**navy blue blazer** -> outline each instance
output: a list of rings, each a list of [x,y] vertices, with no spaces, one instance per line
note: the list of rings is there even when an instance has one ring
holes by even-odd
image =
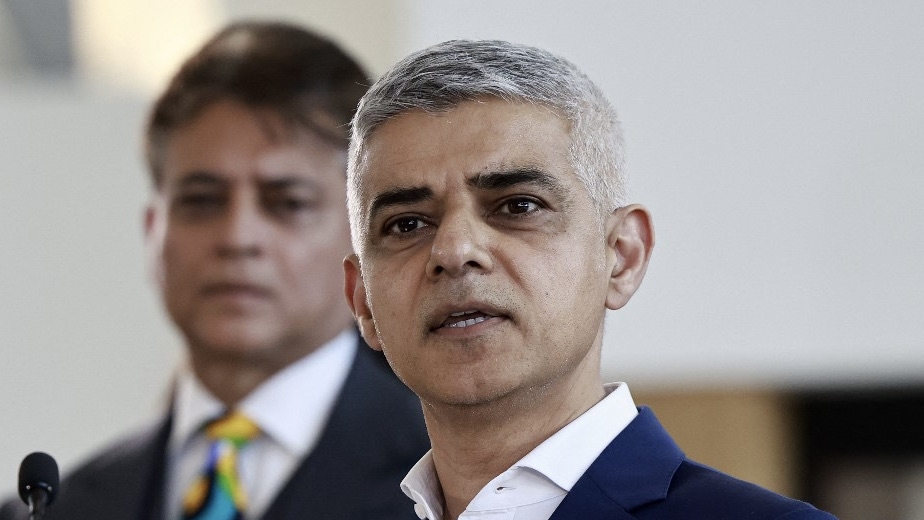
[[[304,460],[263,515],[266,520],[332,519],[337,520],[417,520],[412,501],[400,491],[400,481],[429,447],[419,399],[394,376],[381,355],[361,342],[360,347],[343,389],[317,445]],[[60,493],[47,509],[45,520],[164,520],[165,457],[171,419],[168,415],[158,426],[110,446],[69,474],[62,482]],[[0,520],[25,520],[29,518],[27,508],[17,496],[0,507]]]
[[[650,409],[641,406],[638,415],[605,449],[578,481],[553,514],[549,520],[767,520],[774,519],[799,520],[837,520],[833,516],[808,504],[782,496],[750,483],[745,482],[688,459],[663,428]]]

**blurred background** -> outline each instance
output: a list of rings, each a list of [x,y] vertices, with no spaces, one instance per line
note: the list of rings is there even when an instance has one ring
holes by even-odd
[[[657,247],[645,282],[629,306],[608,317],[603,379],[629,382],[638,402],[652,407],[688,454],[738,476],[830,509],[842,519],[924,519],[924,387],[924,4],[915,1],[639,2],[604,0],[471,0],[464,2],[429,0],[237,0],[0,0],[0,491],[13,491],[21,457],[34,450],[48,451],[67,470],[107,439],[158,415],[181,351],[178,337],[168,324],[148,276],[140,231],[148,187],[139,143],[147,108],[182,59],[228,21],[244,17],[279,18],[304,24],[337,40],[378,76],[403,54],[450,38],[500,38],[541,46],[571,59],[595,79],[618,108],[626,133],[633,200],[648,205],[656,221]]]

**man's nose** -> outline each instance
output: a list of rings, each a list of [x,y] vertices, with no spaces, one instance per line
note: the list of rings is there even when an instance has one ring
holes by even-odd
[[[445,276],[455,277],[460,276],[469,271],[489,271],[493,266],[490,245],[492,238],[492,228],[475,216],[464,214],[446,215],[438,225],[433,242],[430,256],[427,267],[428,275],[432,277]]]
[[[258,202],[245,195],[235,195],[229,202],[223,217],[220,221],[216,245],[219,256],[227,257],[258,256],[263,250],[263,244],[269,230],[266,225],[266,217],[263,213]]]

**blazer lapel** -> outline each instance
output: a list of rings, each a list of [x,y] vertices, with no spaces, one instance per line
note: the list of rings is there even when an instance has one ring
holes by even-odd
[[[684,459],[684,455],[660,424],[649,407],[641,407],[638,415],[603,451],[578,481],[553,514],[549,520],[631,519],[635,518],[629,511],[648,503],[666,498],[669,486],[675,472]]]
[[[374,518],[395,518],[393,508],[386,511],[377,510],[383,503],[399,501],[398,508],[414,520],[413,502],[403,496],[398,485],[400,479],[423,453],[420,446],[426,446],[426,435],[421,416],[419,401],[408,392],[375,356],[375,352],[361,342],[357,356],[319,441],[293,475],[263,516],[265,520],[301,520],[308,511],[313,518],[336,518],[340,520],[368,520]],[[417,409],[411,415],[402,406],[410,403]],[[344,503],[349,505],[354,514],[345,513]],[[395,429],[406,424],[406,434]]]

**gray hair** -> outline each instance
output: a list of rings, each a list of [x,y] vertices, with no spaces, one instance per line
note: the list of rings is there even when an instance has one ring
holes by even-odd
[[[505,101],[538,104],[551,108],[570,123],[570,162],[594,203],[601,219],[626,202],[626,189],[622,132],[614,109],[597,86],[571,62],[542,49],[498,40],[451,40],[423,49],[404,58],[378,80],[362,98],[352,122],[348,170],[348,207],[355,251],[361,252],[365,232],[362,227],[360,195],[365,143],[379,126],[402,113],[415,110],[437,113],[447,111],[464,102],[491,96]]]

